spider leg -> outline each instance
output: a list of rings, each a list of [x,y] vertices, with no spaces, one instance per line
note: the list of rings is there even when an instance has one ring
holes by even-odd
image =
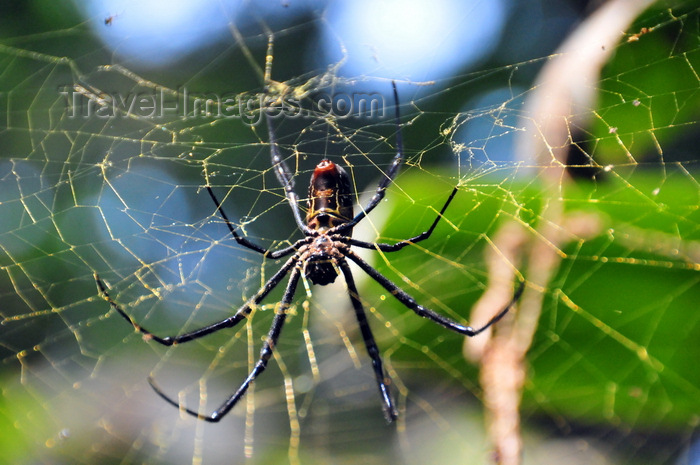
[[[396,175],[403,160],[403,145],[400,121],[400,117],[398,93],[395,82],[392,80],[392,86],[395,103],[395,117],[397,129],[396,140],[397,152],[388,168],[385,172],[377,187],[375,194],[366,206],[351,220],[345,223],[332,228],[327,232],[330,234],[341,233],[349,231],[378,205],[385,195],[385,191]]]
[[[369,249],[377,249],[386,252],[392,252],[400,250],[410,244],[414,244],[430,237],[443,215],[447,208],[458,191],[458,187],[456,185],[435,219],[429,228],[429,229],[414,237],[400,241],[394,244],[382,243],[375,243],[362,241],[351,238],[347,238],[342,236],[333,237],[334,240],[342,241],[354,246]]]
[[[390,377],[384,371],[380,354],[367,319],[363,306],[359,299],[359,295],[350,269],[346,261],[342,258],[338,263],[347,283],[349,294],[361,332],[366,348],[371,359],[377,382],[384,408],[384,413],[388,422],[392,422],[397,419],[398,414],[394,406],[389,387],[392,383]]]
[[[294,268],[292,272],[280,305],[276,311],[270,330],[261,350],[259,359],[253,369],[237,391],[233,394],[213,412],[209,415],[204,415],[194,410],[189,409],[182,406],[176,401],[167,396],[155,383],[152,377],[149,377],[149,382],[158,395],[167,402],[176,407],[199,419],[211,422],[218,422],[234,407],[247,391],[251,383],[255,380],[258,375],[264,371],[276,345],[287,316],[287,310],[294,296],[300,276],[300,268]]]
[[[296,254],[288,260],[278,272],[270,278],[260,290],[230,317],[220,321],[181,335],[162,337],[157,336],[145,328],[136,323],[110,296],[105,285],[97,274],[94,275],[98,289],[103,298],[125,319],[139,332],[143,334],[145,339],[151,339],[165,346],[171,346],[175,344],[187,342],[194,340],[212,333],[224,328],[229,328],[234,326],[247,317],[252,312],[252,307],[260,302],[267,294],[273,290],[296,263],[299,254]]]
[[[298,227],[306,236],[312,236],[316,235],[303,221],[299,206],[299,199],[294,190],[294,182],[293,175],[281,156],[274,132],[272,119],[266,111],[265,115],[267,124],[272,163],[275,174],[279,182],[285,190],[285,194],[291,208]]]
[[[476,335],[482,332],[501,319],[519,299],[524,289],[524,281],[521,281],[510,302],[484,325],[479,328],[474,328],[460,324],[430,309],[420,305],[412,297],[354,253],[345,245],[341,250],[342,253],[353,261],[364,271],[394,296],[397,300],[420,316],[427,318],[437,323],[446,328],[461,334],[471,337]]]
[[[274,259],[281,258],[290,254],[299,248],[297,243],[286,248],[270,252],[270,250],[256,244],[244,237],[239,235],[235,230],[234,226],[225,213],[220,202],[213,192],[210,186],[205,186],[211,198],[216,206],[219,213],[224,220],[233,237],[239,244],[262,254],[267,257]]]

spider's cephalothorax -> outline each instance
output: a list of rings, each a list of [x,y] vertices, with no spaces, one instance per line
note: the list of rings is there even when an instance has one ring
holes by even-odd
[[[280,336],[302,272],[314,284],[324,285],[334,282],[340,271],[345,280],[351,305],[354,311],[364,343],[370,356],[386,419],[391,423],[398,415],[390,390],[391,380],[385,370],[352,274],[347,259],[352,261],[408,309],[452,331],[470,337],[481,333],[502,318],[519,298],[525,283],[521,281],[510,302],[485,324],[476,329],[455,321],[419,304],[409,295],[352,251],[351,246],[385,252],[394,252],[429,238],[458,190],[454,188],[431,225],[427,230],[411,238],[393,243],[378,243],[361,241],[351,237],[353,227],[370,213],[385,196],[385,191],[396,175],[403,159],[403,155],[397,86],[392,82],[395,103],[396,135],[396,154],[378,184],[375,193],[367,205],[353,217],[353,195],[348,175],[342,168],[328,160],[323,160],[317,165],[311,178],[306,223],[302,221],[298,198],[295,192],[293,175],[282,158],[273,129],[272,118],[266,114],[273,170],[282,186],[298,227],[305,237],[282,249],[270,250],[257,244],[238,234],[234,225],[224,212],[211,187],[205,187],[234,239],[241,245],[273,260],[291,256],[271,278],[243,305],[231,316],[207,326],[175,336],[159,337],[138,324],[111,298],[104,283],[95,275],[98,290],[114,309],[147,339],[169,346],[194,340],[225,328],[233,327],[248,317],[256,306],[288,275],[288,282],[279,306],[275,311],[270,329],[261,350],[259,359],[246,379],[212,414],[206,415],[185,407],[167,395],[149,377],[149,382],[159,396],[169,403],[202,420],[217,422],[227,414],[241,399],[257,376],[264,371]]]
[[[304,248],[300,259],[304,264],[304,273],[306,278],[310,280],[313,284],[322,285],[326,285],[334,282],[338,275],[338,266],[336,260],[342,257],[339,253],[332,240],[324,233],[314,239],[309,245]]]

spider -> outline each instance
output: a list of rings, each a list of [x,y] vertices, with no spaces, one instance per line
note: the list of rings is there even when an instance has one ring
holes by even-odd
[[[283,187],[297,226],[305,237],[282,249],[270,250],[256,244],[237,233],[210,186],[206,186],[207,191],[233,237],[240,245],[262,254],[264,258],[277,259],[291,255],[278,271],[245,303],[230,317],[187,333],[161,338],[135,322],[110,296],[106,287],[99,277],[95,275],[98,289],[104,300],[146,338],[166,346],[189,342],[225,328],[233,327],[249,316],[253,309],[289,274],[287,285],[260,353],[259,359],[239,388],[209,415],[184,407],[164,393],[149,376],[149,383],[158,395],[170,404],[202,420],[218,423],[244,395],[252,383],[265,369],[279,338],[302,273],[314,284],[326,285],[334,282],[341,272],[345,280],[350,300],[373,368],[387,421],[392,422],[399,417],[390,390],[391,380],[385,369],[347,260],[351,261],[383,287],[403,305],[416,313],[450,330],[469,337],[477,335],[501,319],[520,297],[524,286],[523,280],[508,304],[479,329],[465,326],[419,304],[408,294],[357,255],[351,246],[385,252],[394,252],[429,238],[458,191],[457,186],[453,189],[429,228],[416,236],[394,243],[372,243],[352,238],[352,229],[372,211],[384,197],[386,189],[395,177],[403,160],[403,146],[400,123],[399,100],[396,85],[392,82],[395,110],[397,151],[368,204],[358,214],[353,213],[353,195],[349,177],[343,168],[325,158],[315,168],[310,181],[307,216],[303,222],[298,197],[294,190],[293,174],[283,160],[276,140],[270,115],[266,113],[272,165],[277,178]]]

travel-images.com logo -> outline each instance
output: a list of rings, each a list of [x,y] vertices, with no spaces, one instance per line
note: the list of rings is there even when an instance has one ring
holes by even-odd
[[[317,117],[327,115],[337,119],[348,118],[384,118],[386,107],[383,95],[377,92],[367,93],[356,92],[354,93],[314,94],[312,110],[304,109],[300,101],[293,95],[283,95],[224,93],[225,94],[191,92],[184,87],[175,90],[159,87],[151,91],[135,92],[125,94],[120,92],[108,93],[95,91],[81,85],[60,88],[57,92],[65,98],[65,114],[70,119],[84,119],[97,118],[101,119],[122,118],[147,119],[240,119],[244,124],[255,125],[261,122],[263,115],[261,109],[265,109],[270,116],[298,117],[304,115]]]

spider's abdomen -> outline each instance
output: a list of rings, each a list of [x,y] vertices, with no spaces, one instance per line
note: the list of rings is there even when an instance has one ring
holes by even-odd
[[[316,167],[311,179],[309,188],[308,213],[306,219],[308,227],[314,230],[323,231],[350,221],[353,216],[353,201],[351,193],[351,186],[349,177],[343,168],[324,158]]]

